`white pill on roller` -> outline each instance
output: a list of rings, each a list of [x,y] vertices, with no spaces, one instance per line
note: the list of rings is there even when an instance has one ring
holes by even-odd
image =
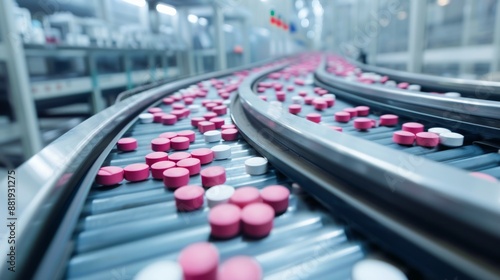
[[[205,196],[207,200],[207,204],[209,208],[215,207],[215,206],[220,204],[227,203],[235,191],[235,188],[231,186],[227,185],[217,185],[210,188],[205,192]]]
[[[443,94],[445,95],[443,96],[452,97],[461,97],[461,94],[457,92],[447,92]]]
[[[267,165],[268,161],[266,158],[260,157],[252,157],[254,158],[247,159],[245,162],[245,166],[246,172],[250,175],[261,175],[266,173],[267,171]]]
[[[445,133],[450,133],[452,132],[448,129],[440,127],[433,127],[428,129],[428,132],[431,132],[439,135]]]
[[[223,105],[230,105],[231,104],[231,100],[229,99],[223,101]]]
[[[183,273],[182,268],[177,262],[167,261],[159,261],[151,264],[142,269],[134,278],[134,280],[183,280]]]
[[[215,160],[221,160],[231,158],[232,153],[231,151],[231,147],[228,145],[217,145],[211,148],[212,152],[213,151]]]
[[[410,84],[407,89],[411,91],[421,91],[421,86],[416,84]]]
[[[295,104],[302,104],[304,103],[304,99],[300,96],[293,96],[292,99],[292,103]]]
[[[216,142],[220,141],[222,139],[221,136],[221,132],[217,130],[211,130],[209,131],[208,131],[203,134],[205,141],[209,143]]]
[[[200,105],[194,104],[190,105],[189,104],[188,109],[191,111],[189,112],[195,113],[200,111]]]
[[[152,123],[154,118],[153,114],[148,113],[144,113],[139,115],[139,121],[142,123]]]
[[[408,279],[402,271],[396,267],[386,262],[378,260],[372,259],[368,259],[357,262],[354,266],[352,270],[351,280],[374,280],[378,279],[391,280],[404,280]]]
[[[384,85],[388,87],[396,87],[397,85],[397,83],[396,82],[392,80],[389,80],[385,82]]]
[[[335,101],[336,98],[335,94],[332,94],[328,93],[330,94],[326,94],[321,97],[326,98],[333,98]]]
[[[440,140],[440,144],[451,147],[459,147],[463,145],[464,140],[464,136],[458,133],[455,133],[452,132],[448,133],[443,133],[439,135]]]

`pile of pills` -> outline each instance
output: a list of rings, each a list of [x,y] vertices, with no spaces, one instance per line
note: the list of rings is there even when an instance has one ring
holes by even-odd
[[[458,133],[454,133],[447,129],[438,127],[429,128],[427,132],[424,131],[424,125],[419,123],[413,122],[407,122],[402,125],[402,130],[393,133],[393,141],[398,144],[402,145],[411,146],[415,143],[419,146],[431,148],[436,147],[440,144],[444,146],[451,147],[459,147],[463,145],[464,140],[464,136]]]

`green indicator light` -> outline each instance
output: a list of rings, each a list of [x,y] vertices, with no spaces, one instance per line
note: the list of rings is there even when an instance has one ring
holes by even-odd
[[[274,16],[275,14],[274,10],[271,10],[270,12],[271,16]]]

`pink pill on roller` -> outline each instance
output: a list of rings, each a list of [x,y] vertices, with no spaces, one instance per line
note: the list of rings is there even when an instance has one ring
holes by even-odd
[[[201,176],[202,185],[205,187],[212,187],[212,186],[224,184],[226,181],[226,175],[225,168],[220,166],[211,166],[213,167],[208,167],[204,169],[200,172]]]
[[[147,164],[141,163],[135,163],[137,164],[133,164],[127,165],[124,169],[124,178],[128,181],[133,182],[142,181],[148,179],[149,175],[149,167]]]
[[[189,138],[180,136],[178,136],[171,139],[170,140],[170,145],[172,149],[177,150],[185,150],[189,149],[190,142]]]
[[[367,106],[358,106],[354,108],[357,110],[357,115],[360,116],[368,116],[369,114],[370,108]]]
[[[205,121],[205,118],[201,117],[195,117],[191,118],[191,125],[194,127],[198,127],[198,124],[201,122]]]
[[[315,109],[319,111],[321,111],[327,108],[327,102],[321,98],[315,98],[312,103]]]
[[[342,111],[347,112],[349,113],[351,118],[353,118],[358,116],[358,111],[354,108],[346,108]]]
[[[150,166],[155,163],[161,161],[167,161],[168,159],[168,154],[160,151],[161,152],[153,152],[146,155],[145,158],[146,164]]]
[[[208,111],[213,111],[213,108],[217,106],[217,104],[212,102],[208,103],[205,105],[205,107],[207,110]]]
[[[135,138],[131,138],[130,137],[126,138],[122,138],[117,141],[117,148],[121,151],[127,152],[130,151],[134,151],[138,146],[137,140]]]
[[[266,101],[267,101],[267,96],[263,95],[259,95],[261,96],[258,96],[261,100]]]
[[[304,99],[304,103],[307,105],[311,105],[313,103],[314,97],[310,96],[305,96]]]
[[[200,173],[201,167],[200,160],[196,158],[186,158],[188,159],[183,159],[179,161],[176,163],[177,167],[180,167],[185,168],[189,170],[189,175],[191,176],[196,175]]]
[[[276,95],[276,99],[279,101],[283,101],[281,102],[285,101],[286,97],[286,93],[282,91],[277,91],[275,95]]]
[[[179,135],[175,132],[167,132],[160,134],[159,137],[162,138],[170,139],[178,136]]]
[[[154,151],[168,151],[170,148],[170,140],[166,138],[156,138],[152,140],[151,141],[151,149]]]
[[[301,86],[305,85],[305,84],[304,80],[300,79],[295,79],[294,82],[295,84]]]
[[[215,130],[216,128],[214,123],[207,121],[201,121],[203,122],[199,122],[198,125],[199,132],[203,134],[204,133],[208,131]]]
[[[149,113],[153,114],[155,113],[162,112],[164,111],[160,108],[156,107],[151,107],[153,108],[150,108],[146,111]]]
[[[293,85],[289,85],[288,87],[287,85],[287,91],[293,91],[294,90],[294,86]]]
[[[260,195],[263,201],[263,202],[267,204],[273,208],[275,213],[278,214],[284,213],[288,208],[290,192],[288,188],[280,185],[273,185],[265,187],[261,190]]]
[[[373,127],[373,120],[372,120],[368,118],[356,118],[354,121],[354,127],[359,130],[367,130]]]
[[[236,205],[241,208],[243,208],[247,205],[251,204],[252,203],[262,202],[262,201],[259,190],[258,188],[247,186],[249,187],[241,187],[235,190],[235,191],[229,200],[229,203]]]
[[[159,113],[154,113],[153,116],[153,122],[156,123],[162,123],[162,117],[167,114],[163,112],[157,112]]]
[[[236,126],[233,124],[225,124],[221,126],[222,131],[223,130],[228,129],[236,129]]]
[[[101,167],[97,173],[96,177],[95,182],[100,185],[109,186],[119,184],[124,178],[124,171],[121,167],[113,166],[104,166],[106,167]]]
[[[317,94],[321,96],[327,94],[328,92],[328,91],[324,89],[321,89],[317,91]]]
[[[209,119],[214,118],[218,116],[215,112],[210,112],[206,113],[202,116],[204,117],[206,121],[211,120]]]
[[[431,132],[420,132],[416,134],[416,141],[417,145],[425,147],[434,147],[438,146],[439,142],[439,135]]]
[[[196,136],[194,131],[190,130],[184,130],[177,133],[177,135],[181,137],[185,137],[188,138],[190,143],[193,143],[195,140]]]
[[[207,148],[198,148],[200,149],[196,149],[191,152],[191,156],[200,160],[200,164],[207,164],[213,161],[214,157],[214,153],[211,149]]]
[[[288,110],[289,108],[289,113],[293,114],[297,114],[301,112],[301,105],[299,104],[290,104]]]
[[[219,105],[213,108],[213,112],[217,114],[217,116],[219,116],[226,115],[227,113],[227,106],[225,105]]]
[[[209,120],[210,122],[214,123],[216,129],[219,129],[224,125],[225,121],[223,118],[215,117],[217,118],[213,118]]]
[[[176,163],[181,160],[183,159],[190,158],[191,156],[191,154],[187,152],[176,152],[174,153],[173,153],[169,156],[169,160],[174,162]]]
[[[472,172],[468,174],[478,178],[479,178],[492,182],[498,182],[497,178],[494,177],[488,174],[480,172]]]
[[[167,125],[173,125],[177,122],[178,118],[179,117],[173,114],[165,114],[161,117],[162,123],[162,124]],[[172,113],[174,112],[173,110]]]
[[[262,87],[258,87],[257,90],[258,93],[262,93],[265,92],[266,88]]]
[[[421,123],[411,122],[407,122],[409,123],[404,123],[402,126],[402,130],[405,131],[412,132],[410,133],[416,134],[424,131],[424,125],[420,124]]]
[[[257,238],[261,238],[267,236],[271,232],[273,225],[273,221],[275,213],[272,207],[264,203],[254,203],[248,205],[242,209],[241,219],[242,223],[242,230],[245,235],[250,237]]]
[[[194,99],[191,97],[188,97],[184,98],[184,101],[185,105],[189,105],[193,104]]]
[[[330,126],[330,128],[339,132],[342,132],[343,130],[343,128],[342,127],[334,126]]]
[[[413,145],[413,144],[415,140],[415,134],[411,132],[405,131],[395,131],[393,135],[393,141],[398,144],[403,145]]]
[[[175,167],[174,168],[170,168],[164,171],[163,174],[163,182],[166,187],[170,189],[176,189],[183,186],[188,185],[189,181],[189,170],[185,168]]]
[[[384,114],[386,115],[381,115],[380,118],[379,122],[381,126],[394,126],[398,124],[399,119],[397,115],[389,114]]]
[[[220,267],[218,275],[218,280],[259,280],[263,279],[263,274],[262,269],[260,265],[254,258],[246,256],[237,256],[229,259],[223,263]]]
[[[177,119],[178,120],[183,119],[185,117],[186,111],[185,113],[184,109],[180,109],[176,110],[172,110],[170,113],[170,115],[174,115]]]
[[[317,113],[310,113],[306,115],[306,119],[313,122],[317,123],[321,122],[321,114]]]
[[[322,97],[325,102],[327,103],[327,107],[329,108],[333,106],[334,106],[335,102],[335,98],[331,97]]]
[[[223,129],[221,133],[222,139],[226,141],[234,141],[238,139],[238,130],[236,129]]]
[[[174,99],[169,97],[165,98],[163,98],[162,102],[164,103],[162,104],[169,105],[170,105],[174,103]]]
[[[407,89],[409,85],[410,84],[406,82],[402,82],[398,84],[397,87],[401,89]]]
[[[175,190],[174,195],[176,207],[179,211],[193,211],[199,209],[203,206],[204,200],[204,195],[205,191],[202,187],[194,185],[186,185],[188,186],[183,186]]]
[[[155,179],[162,180],[163,178],[163,172],[168,169],[172,168],[176,166],[176,163],[172,161],[160,161],[151,165],[151,173],[153,178]]]
[[[202,242],[198,243],[195,243],[188,246],[180,252],[178,261],[182,268],[184,276],[184,280],[217,280],[217,271],[219,260],[219,255],[216,247],[208,242]]]
[[[305,91],[300,91],[299,90],[298,95],[302,97],[306,97],[307,96],[307,92]]]
[[[281,91],[283,89],[283,85],[279,83],[275,83],[273,86],[273,88],[277,91]]]
[[[335,115],[335,119],[337,122],[348,123],[351,118],[351,114],[348,112],[342,111],[340,112],[336,112]]]
[[[172,103],[172,107],[174,110],[178,110],[183,109],[185,108],[184,104],[178,103],[174,103],[173,105]]]
[[[224,239],[231,238],[239,234],[240,230],[241,209],[237,206],[232,204],[219,204],[212,208],[209,213],[208,218],[211,229],[211,235],[215,237]]]

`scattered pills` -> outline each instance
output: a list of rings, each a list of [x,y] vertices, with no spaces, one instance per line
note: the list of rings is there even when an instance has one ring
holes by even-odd
[[[139,115],[139,122],[142,123],[151,123],[153,122],[153,118],[154,118],[153,114],[149,113],[144,113]]]
[[[208,131],[203,134],[205,142],[211,143],[213,142],[217,142],[221,141],[222,137],[221,136],[221,132],[217,130],[210,130],[212,131]]]
[[[100,185],[109,186],[119,184],[124,178],[124,171],[121,167],[113,166],[104,166],[99,169],[96,176],[95,182]]]
[[[289,199],[290,193],[289,189],[283,186],[279,185],[272,185],[266,187],[262,189],[260,193],[260,197],[261,197],[263,202],[271,206],[274,210],[277,215],[283,213],[287,210],[289,203]]]
[[[217,160],[222,160],[230,158],[231,158],[232,151],[231,153],[231,147],[228,145],[218,145],[214,146],[210,149],[213,151],[214,159]]]
[[[261,175],[266,173],[267,171],[267,167],[268,161],[266,158],[260,157],[252,157],[252,158],[245,160],[245,168],[246,172],[250,175]]]
[[[220,204],[227,203],[235,191],[234,187],[227,185],[217,185],[210,188],[206,191],[205,198],[206,196],[208,206],[212,208],[213,207]]]
[[[239,234],[240,230],[241,210],[240,208],[234,205],[230,204],[220,204],[213,207],[210,211],[208,217],[209,222],[211,230],[211,235],[215,237],[224,239],[231,238]],[[213,189],[208,189],[207,193],[212,190]]]
[[[175,168],[170,168],[164,171],[163,174],[163,182],[165,186],[166,187],[170,189],[176,189],[183,186],[188,185],[189,181],[189,170],[185,168],[177,167],[173,167]]]
[[[371,259],[368,259],[357,262],[354,266],[352,270],[352,280],[375,280],[379,279],[390,280],[406,280],[407,278],[403,272],[394,266],[388,263],[379,260]]]
[[[259,280],[263,279],[263,274],[262,269],[260,265],[254,258],[247,256],[237,256],[229,259],[223,263],[220,267],[218,276],[218,280]]]
[[[182,268],[184,276],[184,280],[217,280],[217,271],[219,260],[219,255],[215,246],[207,242],[198,242],[200,243],[195,243],[188,246],[180,252],[178,261]]]
[[[126,166],[123,170],[124,170],[124,177],[127,181],[134,182],[142,181],[148,179],[149,175],[149,167],[147,164],[141,163],[134,163],[136,164],[131,164]]]
[[[459,147],[463,145],[464,141],[464,137],[462,134],[450,132],[451,133],[443,133],[439,135],[439,140],[442,145],[452,147]]]
[[[183,273],[182,268],[177,262],[169,261],[157,261],[147,266],[140,271],[134,278],[134,280],[183,280]]]
[[[410,133],[416,134],[424,131],[424,125],[420,124],[421,123],[411,122],[407,122],[402,125],[402,130],[405,131],[412,132]]]
[[[415,140],[415,134],[411,132],[407,131],[395,131],[393,135],[393,141],[398,144],[403,145],[413,145],[413,144]]]
[[[205,191],[202,187],[194,185],[186,185],[188,186],[183,186],[175,190],[174,195],[175,199],[176,207],[179,211],[193,211],[198,209],[202,207],[204,202],[204,195]]]
[[[226,181],[226,175],[225,168],[220,166],[211,166],[213,167],[208,167],[204,169],[200,172],[202,185],[205,187],[210,187],[224,184]]]
[[[255,238],[261,238],[269,235],[272,229],[273,225],[273,220],[275,215],[274,211],[272,207],[266,204],[262,203],[254,203],[248,205],[243,208],[241,214],[242,228],[242,232],[247,236]]]
[[[152,176],[154,179],[163,180],[163,172],[168,169],[176,166],[176,163],[172,161],[159,161],[157,162],[156,162],[150,166]]]
[[[122,138],[117,141],[117,146],[118,150],[125,152],[134,151],[138,146],[137,140],[134,138],[129,137],[125,138]]]

